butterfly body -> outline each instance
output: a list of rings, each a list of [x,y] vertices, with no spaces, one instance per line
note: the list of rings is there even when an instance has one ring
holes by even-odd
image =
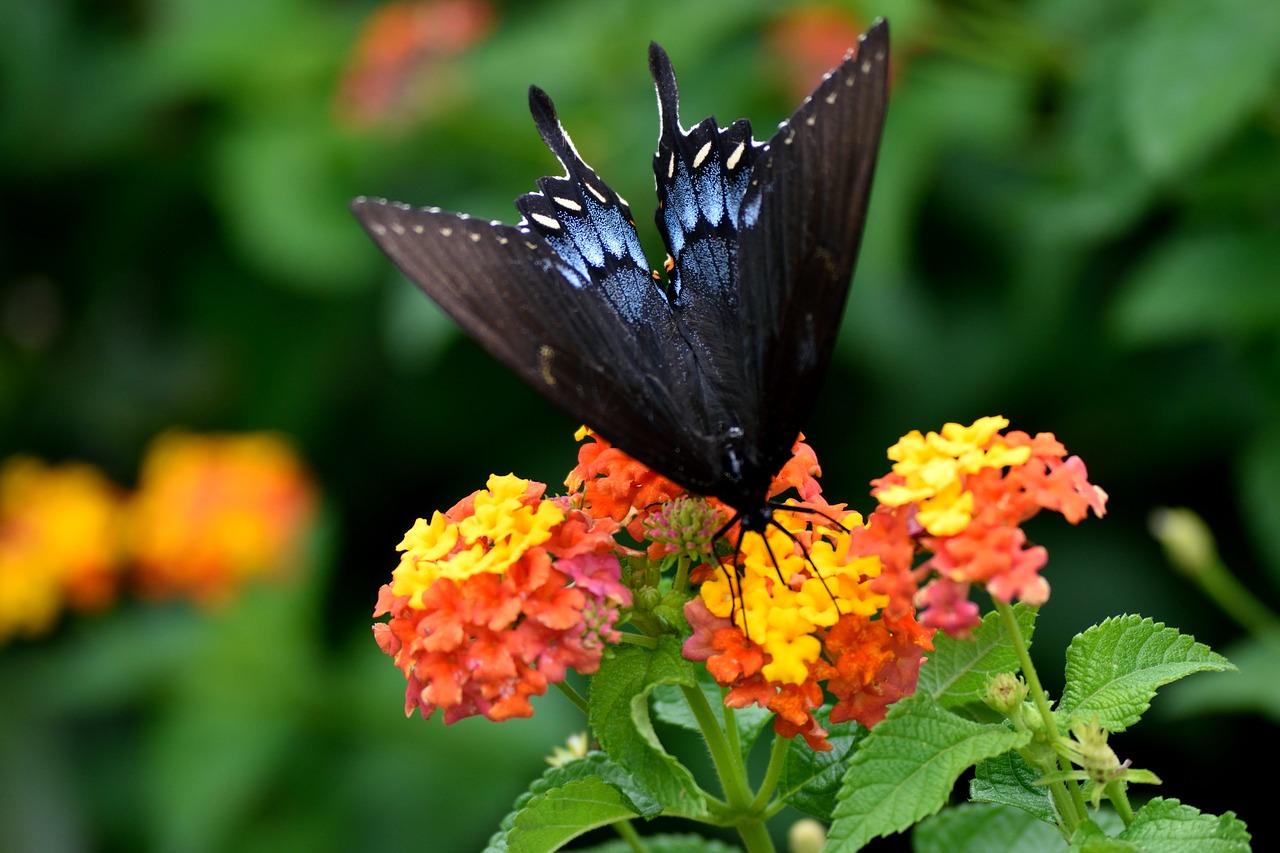
[[[789,457],[802,423],[812,409],[838,333],[860,238],[886,104],[888,26],[879,21],[862,38],[858,53],[833,70],[767,142],[756,141],[745,119],[720,128],[711,117],[684,131],[679,122],[676,82],[669,59],[658,45],[651,45],[650,65],[658,93],[661,127],[654,167],[658,198],[657,223],[670,257],[667,282],[658,281],[642,251],[629,207],[579,156],[544,92],[531,86],[530,105],[538,132],[565,168],[565,175],[537,180],[538,190],[515,200],[523,219],[515,226],[362,197],[352,202],[355,215],[395,263],[487,350],[555,404],[630,455],[695,493],[718,497],[737,511],[743,529],[761,530],[769,522],[768,485]]]

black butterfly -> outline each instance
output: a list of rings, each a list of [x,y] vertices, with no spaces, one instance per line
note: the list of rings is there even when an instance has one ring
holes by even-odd
[[[735,510],[742,529],[762,531],[773,517],[767,494],[772,479],[788,459],[804,419],[810,414],[834,346],[859,245],[887,99],[888,27],[880,20],[861,38],[857,54],[834,69],[766,143],[755,141],[745,118],[722,129],[709,117],[686,131],[679,125],[676,80],[666,52],[652,43],[649,58],[660,106],[661,132],[654,164],[659,207],[655,218],[669,252],[669,280],[663,285],[643,255],[628,205],[579,156],[543,90],[530,87],[530,108],[539,133],[567,171],[565,176],[538,179],[539,190],[515,200],[523,219],[515,226],[362,197],[351,204],[357,218],[395,263],[489,352],[574,419],[585,423],[620,449],[694,493],[718,497]]]

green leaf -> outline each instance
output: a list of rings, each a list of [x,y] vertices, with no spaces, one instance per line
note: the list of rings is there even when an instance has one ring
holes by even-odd
[[[598,778],[586,778],[570,782],[563,786],[532,798],[524,808],[516,815],[513,828],[507,837],[507,849],[515,853],[541,853],[555,850],[572,839],[590,830],[636,816],[617,789]]]
[[[915,853],[1061,853],[1064,839],[1053,824],[1040,821],[1024,811],[996,804],[984,803],[963,805],[946,809],[922,821],[912,833],[912,848]]]
[[[1259,110],[1271,96],[1280,67],[1280,4],[1247,0],[1217,0],[1210,7],[1199,0],[1164,0],[1147,5],[1149,19],[1130,41],[1131,49],[1117,83],[1120,90],[1124,128],[1135,157],[1148,173],[1167,178],[1194,165],[1244,123],[1249,114]]]
[[[692,817],[706,815],[705,802],[691,774],[682,764],[666,752],[654,731],[649,712],[649,695],[660,684],[697,685],[693,667],[681,655],[679,641],[673,637],[662,637],[656,651],[629,644],[616,647],[605,658],[591,683],[589,721],[593,732],[608,755],[634,775],[637,783],[647,789],[670,812]]]
[[[799,739],[788,752],[779,784],[781,794],[793,808],[824,822],[830,822],[836,804],[847,762],[859,743],[869,733],[865,728],[852,721],[833,725],[828,724],[828,710],[824,709],[815,716],[828,730],[828,739],[833,748],[826,752],[817,752],[809,748]]]
[[[1195,672],[1235,670],[1231,663],[1191,637],[1135,614],[1111,618],[1075,637],[1067,651],[1066,685],[1056,713],[1065,725],[1072,717],[1087,721],[1097,718],[1099,725],[1111,732],[1120,732],[1137,721],[1148,708],[1158,687]]]
[[[1023,760],[1017,752],[1011,751],[998,756],[986,759],[978,763],[975,770],[975,777],[970,783],[970,800],[981,802],[985,801],[1018,808],[1047,823],[1054,823],[1057,817],[1047,787],[1034,784],[1041,775]]]
[[[1174,799],[1157,798],[1150,801],[1137,812],[1133,821],[1118,837],[1133,842],[1144,853],[1181,853],[1192,850],[1202,853],[1247,853],[1250,849],[1251,836],[1244,823],[1231,812],[1218,816],[1205,814]]]
[[[985,616],[970,640],[954,640],[941,633],[935,638],[935,649],[921,667],[917,691],[926,691],[945,707],[952,708],[981,701],[989,681],[995,674],[1019,671],[1018,661],[998,613],[993,611]],[[1015,606],[1015,613],[1020,630],[1029,649],[1037,611],[1020,604]]]
[[[1156,249],[1125,283],[1124,288],[1111,313],[1110,322],[1117,335],[1131,346],[1150,346],[1201,338],[1240,338],[1256,334],[1272,334],[1280,324],[1280,287],[1276,287],[1276,270],[1280,268],[1280,244],[1271,233],[1245,230],[1177,236]]]
[[[903,830],[925,816],[934,813],[945,804],[959,775],[977,762],[1026,744],[1031,735],[1012,731],[1002,726],[974,723],[949,712],[927,694],[918,693],[893,705],[883,722],[879,723],[864,740],[846,772],[829,837],[828,850],[855,851],[872,838]]]

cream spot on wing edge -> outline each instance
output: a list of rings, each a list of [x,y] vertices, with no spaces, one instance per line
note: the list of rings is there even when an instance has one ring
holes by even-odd
[[[453,232],[452,228],[448,227],[443,227],[439,229],[439,233],[443,236],[447,237],[451,236]]]
[[[549,386],[555,386],[556,380],[551,371],[551,363],[555,353],[554,349],[550,345],[544,344],[539,347],[539,368],[542,379]]]
[[[607,198],[602,193],[589,183],[584,182],[584,184],[589,191],[602,203],[607,203]]]
[[[741,141],[735,148],[726,161],[726,168],[731,171],[736,167],[745,149],[745,141]]]
[[[552,217],[535,212],[530,215],[532,219],[545,227],[557,230],[561,229],[561,225],[559,221]]]
[[[710,140],[704,144],[694,157],[693,167],[696,169],[701,166],[710,152],[712,145],[712,141]]]
[[[576,212],[580,212],[582,210],[582,206],[575,200],[557,196],[552,199],[563,208]]]

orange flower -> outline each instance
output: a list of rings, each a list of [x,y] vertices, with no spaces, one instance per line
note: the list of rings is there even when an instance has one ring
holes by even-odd
[[[430,105],[431,96],[441,91],[442,70],[450,59],[486,37],[492,30],[496,13],[493,5],[485,0],[415,0],[388,3],[375,10],[366,21],[341,82],[337,102],[339,112],[350,123],[364,126],[395,120],[401,125],[418,116]]]
[[[0,467],[0,643],[15,635],[35,636],[48,631],[64,606],[83,610],[103,607],[114,598],[118,584],[120,565],[117,531],[120,499],[116,490],[98,470],[82,463],[48,466],[32,458],[14,457]]]
[[[223,435],[195,435],[171,431],[155,439],[144,461],[138,491],[130,507],[130,547],[137,564],[137,580],[143,592],[156,597],[190,597],[203,604],[227,600],[250,577],[278,575],[292,566],[315,511],[317,499],[312,481],[287,441],[269,434]]]
[[[618,606],[630,606],[632,594],[619,582],[620,568],[612,535],[617,526],[543,498],[545,486],[515,477],[494,475],[487,486],[428,522],[419,519],[399,547],[405,554],[390,583],[382,587],[374,616],[391,615],[389,622],[374,624],[375,640],[407,677],[406,715],[418,709],[425,719],[442,707],[446,725],[477,713],[495,721],[532,715],[531,697],[543,694],[549,685],[563,680],[570,668],[589,675],[597,669],[606,642],[617,642]]]
[[[858,44],[859,36],[865,28],[855,15],[846,8],[833,4],[817,4],[789,10],[767,32],[768,51],[783,64],[789,90],[799,99],[807,95],[824,74],[840,63],[847,52]]]

